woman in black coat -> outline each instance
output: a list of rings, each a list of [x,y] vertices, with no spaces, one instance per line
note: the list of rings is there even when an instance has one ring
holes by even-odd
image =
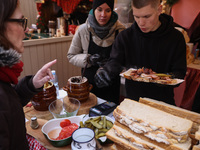
[[[50,62],[45,65],[37,72],[35,76],[28,76],[23,78],[22,80],[18,81],[19,76],[22,71],[23,63],[20,59],[21,55],[24,51],[23,42],[24,37],[25,39],[25,34],[28,30],[27,25],[27,18],[24,17],[20,9],[18,0],[1,0],[0,5],[0,68],[0,149],[5,150],[28,150],[29,148],[28,143],[26,139],[25,116],[23,111],[23,107],[29,102],[33,95],[42,90],[44,83],[53,78],[51,71],[49,67],[56,63],[56,60]]]

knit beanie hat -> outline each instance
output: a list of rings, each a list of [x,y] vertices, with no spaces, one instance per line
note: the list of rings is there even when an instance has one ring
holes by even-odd
[[[111,9],[111,11],[113,11],[114,5],[114,0],[93,0],[93,11],[95,11],[95,9],[104,3],[108,3],[107,4]]]

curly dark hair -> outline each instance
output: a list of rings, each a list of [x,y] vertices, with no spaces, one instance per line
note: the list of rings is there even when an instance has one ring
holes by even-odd
[[[14,48],[10,41],[5,37],[6,23],[6,22],[12,15],[19,4],[19,1],[17,0],[1,0],[0,5],[0,46],[4,47],[4,49]]]

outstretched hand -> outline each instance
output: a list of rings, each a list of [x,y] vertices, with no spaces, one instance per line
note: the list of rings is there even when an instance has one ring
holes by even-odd
[[[56,59],[44,65],[36,74],[33,78],[33,84],[35,88],[41,88],[45,83],[51,79],[53,79],[53,75],[52,75],[50,67],[58,61]]]

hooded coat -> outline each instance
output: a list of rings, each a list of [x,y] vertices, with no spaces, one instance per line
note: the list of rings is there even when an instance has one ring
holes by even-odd
[[[30,100],[33,96],[34,95],[42,89],[35,89],[33,84],[32,82],[33,76],[27,76],[19,81],[17,85],[14,85],[4,81],[0,80],[0,149],[11,150],[29,150],[28,143],[26,138],[25,117],[23,110],[23,106],[25,106]],[[0,48],[0,67],[7,66],[9,66],[17,62],[19,58],[14,58],[13,55],[13,51],[15,50],[4,50],[1,46]],[[6,58],[9,54],[10,55],[10,59],[6,59]],[[16,57],[20,57],[19,55]]]
[[[155,31],[147,33],[143,33],[139,28],[136,22],[130,27],[120,33],[119,34],[114,42],[109,62],[103,68],[108,71],[111,76],[117,76],[123,70],[116,66],[121,66],[121,65],[127,69],[132,68],[140,68],[144,67],[149,68],[158,73],[170,73],[174,74],[176,78],[180,78],[183,79],[186,73],[186,46],[184,38],[181,32],[180,32],[173,27],[173,18],[165,14],[160,15],[161,26]],[[161,85],[153,83],[147,83],[134,81],[130,80],[126,80],[125,85],[127,97],[135,100],[139,100],[139,97],[145,97],[152,98],[157,100],[164,101],[171,104],[175,104],[174,99],[174,91],[173,93],[174,86],[168,85]]]

